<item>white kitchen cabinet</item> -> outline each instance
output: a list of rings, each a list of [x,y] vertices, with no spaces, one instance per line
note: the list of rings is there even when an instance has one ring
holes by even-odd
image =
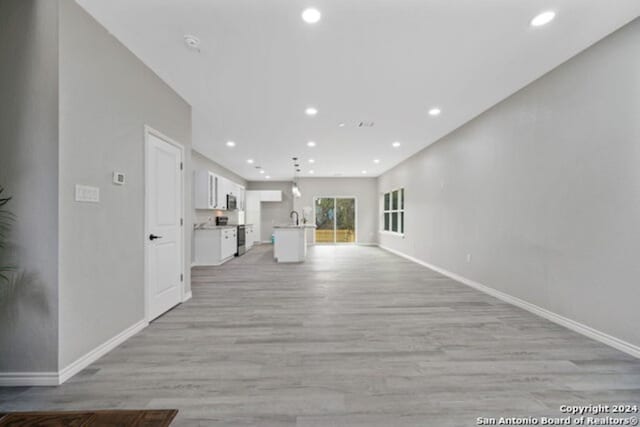
[[[274,257],[278,263],[289,263],[304,262],[307,253],[306,230],[307,226],[274,226]]]
[[[228,194],[229,194],[236,197],[237,198],[239,194],[239,185],[231,181],[229,181],[228,186]]]
[[[194,171],[194,194],[193,196],[195,209],[212,209],[227,210],[227,195],[232,195],[236,197],[237,201],[237,209],[241,210],[245,210],[245,188],[239,185],[222,176],[217,175],[207,170]]]
[[[245,200],[246,194],[245,188],[239,185],[238,190],[238,196],[237,200],[238,204],[238,209],[244,212],[246,204]]]
[[[245,247],[247,251],[252,248],[255,242],[255,231],[254,226],[250,224],[245,226]]]
[[[282,200],[282,191],[278,190],[264,190],[260,191],[260,200],[263,202],[281,202]]]
[[[217,209],[226,210],[227,208],[227,197],[229,185],[230,181],[225,178],[221,176],[217,176],[217,198],[218,200],[217,205]]]
[[[212,173],[206,170],[194,171],[194,205],[195,209],[216,209],[216,176]]]
[[[260,236],[261,212],[261,191],[250,191],[246,191],[245,200],[245,211],[246,213],[245,218],[245,222],[252,225],[253,235],[253,241],[256,242],[261,240]]]
[[[237,248],[236,228],[208,228],[206,229],[196,229],[194,232],[194,253],[193,255],[194,265],[204,266],[211,265],[219,265],[229,260],[235,255]]]
[[[238,200],[239,189],[239,185],[221,176],[218,176],[219,194],[223,201],[224,206],[225,207],[221,209],[227,209],[227,195],[231,195],[236,197]]]
[[[237,228],[226,228],[222,230],[221,237],[221,251],[223,259],[229,257],[233,257],[237,251]]]

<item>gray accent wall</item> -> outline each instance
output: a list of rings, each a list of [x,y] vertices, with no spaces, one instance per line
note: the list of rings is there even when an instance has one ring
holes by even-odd
[[[25,278],[9,299],[4,295],[0,299],[0,372],[56,372],[58,367],[58,289],[58,84],[58,4],[54,1],[2,0],[0,4],[0,160],[0,184],[13,199],[8,207],[17,217],[10,238],[11,246],[1,256],[0,262],[12,263],[25,273]]]
[[[286,181],[267,181],[263,182],[251,181],[248,184],[247,190],[278,190],[282,191],[282,202],[261,202],[261,241],[266,242],[270,241],[274,225],[289,223],[289,217],[290,213],[293,209],[294,205],[292,190],[292,182]]]
[[[144,290],[144,126],[148,125],[185,146],[185,171],[190,171],[191,139],[191,107],[135,56],[72,0],[60,0],[60,336],[60,364],[62,368],[143,319],[145,299]],[[74,188],[77,183],[100,187],[101,202],[97,204],[74,202]],[[185,227],[185,284],[190,284],[190,227]],[[112,185],[112,174],[115,170],[126,173],[128,182],[123,186]],[[185,172],[185,194],[187,206],[191,206],[191,176]],[[185,209],[185,224],[191,224],[191,209]]]
[[[380,234],[380,244],[526,301],[640,347],[640,288],[638,284],[640,273],[640,49],[640,18],[632,22],[378,178],[380,192],[399,187],[406,187],[406,236],[402,237]]]
[[[302,215],[302,209],[307,206],[313,209],[314,197],[356,197],[356,229],[357,243],[364,244],[377,244],[378,228],[378,191],[376,178],[301,178],[297,182],[302,194],[302,198],[294,199],[294,208]],[[313,221],[313,217],[308,220]]]

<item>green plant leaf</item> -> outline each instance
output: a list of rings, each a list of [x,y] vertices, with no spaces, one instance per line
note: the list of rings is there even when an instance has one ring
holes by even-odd
[[[0,186],[0,249],[5,249],[8,244],[8,239],[11,229],[11,228],[15,221],[15,217],[13,213],[5,209],[5,207],[11,199],[11,197],[1,197],[2,193],[4,192],[4,188]],[[16,271],[15,266],[7,265],[7,261],[3,259],[0,259],[0,281],[7,283],[11,281],[11,274],[7,274]],[[4,251],[0,252],[0,256],[4,256]]]

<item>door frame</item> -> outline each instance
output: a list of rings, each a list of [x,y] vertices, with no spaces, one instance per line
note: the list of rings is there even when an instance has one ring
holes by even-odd
[[[183,279],[180,283],[180,294],[181,298],[180,303],[186,301],[185,288],[185,282],[186,278],[185,269],[185,246],[186,242],[185,235],[185,212],[186,196],[185,163],[185,146],[174,140],[155,129],[145,124],[144,129],[144,168],[143,172],[144,192],[144,234],[143,238],[144,252],[144,315],[147,323],[154,319],[149,319],[150,307],[150,295],[151,297],[149,278],[149,248],[147,242],[147,237],[149,234],[148,214],[149,210],[149,198],[147,177],[147,173],[149,165],[149,136],[152,135],[177,148],[180,152],[181,162],[183,166],[180,175],[181,184],[180,209],[180,213],[182,220],[181,230],[179,234],[180,248],[180,268]]]
[[[334,199],[334,210],[336,206],[335,199],[354,199],[354,217],[355,215],[354,222],[354,242],[336,242],[336,235],[335,233],[337,221],[337,217],[334,213],[334,243],[319,243],[315,241],[315,228],[314,231],[314,245],[359,245],[358,236],[358,198],[354,196],[343,195],[341,196],[313,196],[313,224],[316,225],[316,207],[318,199]]]

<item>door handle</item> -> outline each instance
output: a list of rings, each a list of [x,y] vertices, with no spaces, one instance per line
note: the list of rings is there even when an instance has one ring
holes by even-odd
[[[154,240],[162,238],[162,236],[154,235],[155,234],[150,234],[149,236],[149,240],[153,241]]]

